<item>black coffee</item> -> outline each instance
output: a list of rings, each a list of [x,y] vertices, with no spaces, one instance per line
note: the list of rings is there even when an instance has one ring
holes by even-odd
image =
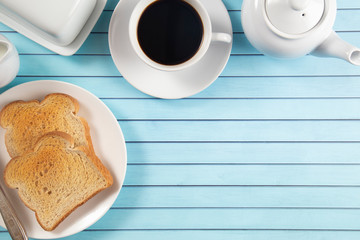
[[[195,9],[189,4],[181,0],[159,0],[154,2],[145,9],[139,21],[137,31],[138,40],[141,47],[144,52],[149,58],[158,63],[165,65],[176,65],[185,62],[197,53],[202,41],[203,33],[203,25],[199,15]]]

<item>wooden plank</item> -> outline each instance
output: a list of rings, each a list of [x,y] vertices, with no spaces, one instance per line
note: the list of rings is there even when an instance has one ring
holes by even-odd
[[[131,186],[150,186],[154,185],[159,186],[184,186],[193,185],[198,186],[202,185],[211,186],[226,186],[230,185],[241,186],[329,186],[337,185],[335,186],[353,185],[360,186],[359,165],[264,165],[129,165],[127,169],[127,173],[124,184]]]
[[[243,77],[239,76],[233,77],[220,77],[208,88],[202,92],[194,96],[196,98],[216,98],[220,97],[227,98],[306,98],[353,97],[360,96],[360,78],[356,76],[342,76],[340,75],[335,77],[329,76],[310,76],[287,77],[287,76],[280,77],[276,76],[258,77]]]
[[[210,208],[245,207],[251,208],[262,207],[266,208],[277,207],[310,208],[360,208],[360,187],[238,187],[234,186],[230,187],[207,187],[201,186],[181,187],[177,186],[161,187],[153,187],[149,186],[141,187],[124,186],[122,189],[118,198],[112,208]]]
[[[15,32],[9,32],[2,34],[5,36],[16,46],[19,53],[22,54],[55,54],[47,49],[39,45],[22,35]],[[91,33],[82,46],[76,54],[110,54],[108,43],[108,35],[105,33]],[[242,33],[234,33],[234,41],[232,50],[232,54],[261,54],[254,48],[253,48],[246,38],[246,36]],[[345,40],[355,45],[360,43],[360,34],[352,32],[340,32],[339,35],[341,37]]]
[[[190,98],[239,98],[241,99],[276,98],[356,98],[360,96],[360,78],[356,76],[318,77],[265,77],[221,77],[214,82],[209,88]],[[10,84],[6,87],[0,89],[0,92],[19,84],[36,80],[45,80],[50,79],[72,83],[82,87],[90,91],[99,97],[106,98],[140,98],[142,99],[151,97],[137,90],[121,77],[60,77],[54,76],[48,77],[36,76],[30,77],[18,77]]]
[[[128,163],[131,164],[360,164],[360,143],[127,143]]]
[[[347,10],[338,10],[335,22],[334,27],[333,27],[335,31],[359,31],[359,24],[358,24],[360,19],[359,12],[360,9],[353,9],[355,10],[349,9],[345,9]],[[341,1],[336,1],[339,2]],[[357,24],[357,28],[356,26]]]
[[[360,4],[359,1],[355,0],[342,0],[337,2],[338,9],[345,9],[343,8],[349,9],[353,9],[360,8]],[[223,0],[223,2],[228,10],[241,10],[241,5],[242,7],[243,0]],[[107,10],[113,10],[116,6],[119,0],[108,0],[107,4],[105,8]]]
[[[256,119],[275,120],[279,119],[284,120],[303,120],[310,119],[314,120],[329,119],[343,120],[350,119],[360,119],[360,111],[354,111],[360,104],[360,99],[255,99],[222,99],[204,100],[200,99],[196,100],[192,99],[188,99],[169,102],[169,101],[158,99],[150,99],[146,100],[142,99],[121,100],[117,99],[103,99],[104,103],[109,107],[117,119],[124,120],[130,119],[133,120],[144,120],[149,119],[162,120],[166,119],[187,120],[204,120],[208,119],[217,120],[252,120]],[[333,109],[343,109],[339,112]]]
[[[18,75],[35,76],[100,76],[98,75],[107,76],[121,76],[114,64],[112,60],[111,56],[89,56],[75,55],[70,58],[65,56],[49,55],[21,55],[20,58],[21,65],[20,70]]]
[[[221,76],[309,76],[313,75],[318,76],[327,76],[336,75],[340,76],[347,75],[360,75],[360,68],[352,65],[342,60],[326,58],[319,58],[311,56],[307,56],[294,60],[282,60],[271,58],[261,55],[248,56],[236,55],[232,55]],[[112,60],[111,56],[105,56],[101,55],[95,56],[89,56],[77,55],[70,58],[62,56],[50,55],[24,55],[20,56],[21,66],[19,73],[20,76],[121,76]]]
[[[39,45],[22,35],[14,32],[3,33],[4,37],[5,36],[16,46],[19,53],[22,54],[55,54],[47,49]],[[83,45],[76,54],[110,54],[108,43],[108,35],[105,33],[91,33]],[[256,49],[252,47],[248,41],[243,33],[234,33],[234,41],[232,50],[232,54],[260,54]],[[341,37],[345,40],[355,45],[360,43],[360,34],[352,32],[340,32],[339,35]]]
[[[114,10],[119,1],[120,0],[108,0],[106,6],[105,5],[105,10]]]
[[[356,0],[344,0],[340,1],[337,1],[338,8],[344,8],[348,9],[353,8],[353,9],[360,8],[360,2]]]
[[[104,11],[97,22],[92,30],[92,32],[108,32],[109,28],[110,21],[113,13],[113,11]]]
[[[195,239],[217,240],[225,238],[228,239],[241,239],[264,240],[272,239],[283,240],[302,240],[306,239],[317,240],[336,240],[340,239],[353,240],[358,240],[360,236],[360,232],[355,231],[284,231],[270,230],[266,231],[252,230],[232,230],[228,231],[224,230],[178,230],[176,231],[166,230],[112,230],[90,231],[84,231],[72,236],[63,239],[70,240],[85,239],[89,240],[110,239],[130,239],[134,240],[153,239],[170,239],[174,240]],[[0,234],[0,239],[9,240],[11,239],[8,233],[2,232]]]
[[[279,76],[320,76],[343,75],[360,75],[360,69],[356,66],[354,66],[342,60],[331,58],[320,58],[311,56],[307,56],[292,60],[286,59],[277,59],[264,56],[236,56],[232,55],[222,74],[222,76]]]
[[[334,229],[343,230],[360,229],[360,209],[255,209],[154,209],[150,209],[113,209],[106,214],[101,221],[94,224],[90,229],[174,229],[234,229],[236,230],[247,229],[325,229],[323,230]]]
[[[334,27],[334,30],[339,31],[360,31],[358,23],[360,19],[359,13],[359,9],[355,9],[341,9],[337,11],[337,16]],[[104,11],[96,24],[93,29],[93,32],[107,32],[109,27],[110,20],[113,13],[113,11]],[[241,11],[229,11],[229,15],[232,23],[234,32],[244,32],[241,24]],[[14,31],[8,27],[3,24],[0,24],[0,31]]]
[[[128,83],[124,78],[120,77],[91,77],[93,76],[85,77],[61,77],[53,76],[49,77],[35,76],[30,76],[28,77],[18,77],[8,85],[5,87],[0,89],[0,93],[10,88],[22,83],[39,80],[54,80],[66,82],[74,84],[84,88],[93,93],[99,97],[110,97],[133,98],[150,98],[150,96],[143,93],[137,90]]]
[[[205,239],[209,240],[230,239],[241,239],[264,240],[272,239],[283,240],[305,240],[303,239],[321,240],[325,239],[330,240],[336,240],[340,239],[355,240],[359,239],[359,232],[333,231],[263,231],[218,231],[214,230],[210,231],[154,231],[131,231],[109,232],[101,232],[98,234],[89,233],[82,238],[83,234],[78,236],[82,239],[93,239],[96,240],[101,238],[112,239],[118,239],[122,238],[135,240],[152,239],[170,239],[174,240],[193,239]],[[77,238],[69,238],[73,240]],[[86,237],[90,235],[90,238]]]
[[[250,142],[254,141],[258,142],[287,141],[343,141],[359,141],[360,137],[359,132],[355,130],[360,128],[360,121],[122,121],[120,122],[126,141],[177,141],[184,142],[188,141],[192,142],[203,141],[241,141]]]

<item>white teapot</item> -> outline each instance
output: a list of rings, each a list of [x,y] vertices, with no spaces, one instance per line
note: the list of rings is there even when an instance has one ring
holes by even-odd
[[[360,65],[360,49],[357,48],[342,40],[332,29],[335,21],[337,8],[336,4],[336,0],[243,0],[242,10],[241,15],[243,28],[246,36],[252,45],[261,52],[267,55],[282,58],[295,58],[310,54],[323,57],[335,57],[343,59],[355,65]]]

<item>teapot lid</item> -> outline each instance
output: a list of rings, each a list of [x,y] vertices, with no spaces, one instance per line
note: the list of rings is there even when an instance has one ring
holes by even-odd
[[[289,34],[297,35],[305,33],[309,31],[319,24],[324,14],[325,10],[325,0],[265,0],[266,3],[265,6],[267,16],[271,24],[280,31],[284,33]]]

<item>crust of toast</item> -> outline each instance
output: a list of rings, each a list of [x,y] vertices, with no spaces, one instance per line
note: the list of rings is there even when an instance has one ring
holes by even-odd
[[[94,161],[93,162],[100,172],[107,178],[110,187],[113,183],[113,178],[109,171],[102,163],[95,153],[91,138],[90,133],[90,128],[87,122],[84,118],[80,117],[81,122],[82,121],[85,128],[85,133],[88,143],[88,148],[87,150],[84,146],[80,146],[77,148],[81,148],[85,151],[89,151],[88,152],[92,157],[90,158]]]

